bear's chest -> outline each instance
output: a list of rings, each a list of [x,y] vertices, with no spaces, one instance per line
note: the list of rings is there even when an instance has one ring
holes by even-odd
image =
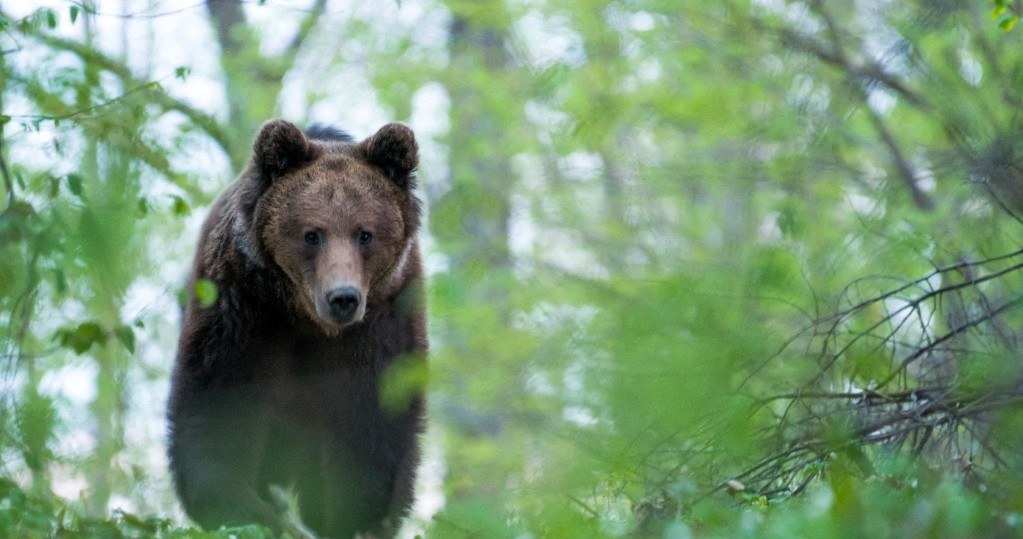
[[[260,344],[262,358],[270,363],[259,370],[258,383],[266,388],[267,403],[281,421],[309,428],[328,426],[332,428],[357,428],[359,424],[371,419],[377,414],[379,386],[378,365],[366,355],[373,350],[364,342],[357,342],[353,339],[333,339],[271,338]]]

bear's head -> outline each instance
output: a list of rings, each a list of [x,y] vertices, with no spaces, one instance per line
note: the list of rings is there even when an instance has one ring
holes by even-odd
[[[337,335],[344,327],[362,321],[370,304],[391,299],[407,282],[420,219],[420,202],[413,193],[419,153],[413,132],[402,124],[390,123],[360,143],[339,132],[322,128],[305,133],[289,121],[273,120],[264,125],[257,136],[241,197],[252,243],[251,254],[257,263],[271,268],[288,281],[293,303],[329,335]]]

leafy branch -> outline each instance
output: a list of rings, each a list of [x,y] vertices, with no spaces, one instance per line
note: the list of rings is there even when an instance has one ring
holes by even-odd
[[[182,114],[204,132],[226,152],[230,153],[230,140],[220,123],[212,116],[169,94],[158,85],[135,76],[123,62],[116,60],[88,45],[80,42],[48,34],[27,25],[20,25],[20,29],[32,37],[56,50],[68,52],[78,56],[84,63],[95,66],[111,73],[119,79],[125,88],[139,88],[148,87],[152,90],[149,97],[165,111],[175,111]]]
[[[878,83],[899,95],[916,108],[926,111],[934,109],[927,99],[912,90],[875,60],[867,59],[854,62],[844,49],[836,23],[820,2],[814,2],[815,11],[823,20],[827,29],[830,41],[825,42],[794,29],[783,26],[775,28],[760,20],[754,18],[754,23],[757,27],[775,32],[784,46],[810,55],[828,65],[839,69],[856,90],[871,123],[890,155],[899,177],[909,192],[915,205],[922,210],[929,211],[934,209],[934,200],[917,185],[917,175],[897,140],[882,117],[869,103],[870,87]]]
[[[12,120],[16,119],[25,120],[29,120],[37,122],[42,121],[51,121],[58,123],[63,120],[79,118],[87,115],[93,112],[115,105],[122,104],[129,99],[140,93],[159,91],[161,87],[159,82],[151,81],[130,89],[115,97],[84,108],[72,110],[53,115],[40,114],[13,115],[6,117]],[[31,84],[32,81],[16,77],[12,77],[12,79],[25,84]]]

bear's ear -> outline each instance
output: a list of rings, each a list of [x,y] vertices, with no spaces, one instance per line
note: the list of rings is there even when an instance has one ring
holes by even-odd
[[[401,188],[407,188],[412,187],[413,178],[412,173],[418,165],[418,148],[414,134],[410,128],[400,123],[391,123],[382,127],[372,136],[362,143],[366,158],[369,163],[379,168],[394,182]]]
[[[254,158],[254,163],[261,177],[261,183],[265,186],[289,170],[307,162],[313,158],[313,150],[307,138],[301,130],[292,123],[282,120],[272,120],[264,124],[256,138],[253,148]]]

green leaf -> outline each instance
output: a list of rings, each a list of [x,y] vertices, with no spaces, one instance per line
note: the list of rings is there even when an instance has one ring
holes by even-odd
[[[57,25],[57,16],[55,11],[51,9],[46,9],[45,12],[46,22],[49,29],[55,29]]]
[[[53,276],[54,285],[58,294],[63,295],[67,293],[68,289],[68,284],[66,276],[63,270],[58,268],[54,269]]]
[[[190,208],[187,202],[181,197],[177,195],[172,196],[173,201],[172,210],[173,214],[177,216],[185,216],[190,212]]]
[[[122,325],[114,330],[114,334],[118,340],[119,340],[129,353],[134,354],[136,340],[134,331],[132,327],[127,325]]]
[[[198,279],[195,284],[195,296],[201,308],[207,308],[213,305],[216,301],[218,297],[218,290],[216,285],[212,281],[205,279]]]
[[[87,351],[94,343],[101,343],[105,341],[107,337],[101,326],[95,322],[92,321],[79,324],[74,330],[64,329],[59,330],[57,336],[61,346],[73,350],[76,354],[80,355]]]
[[[148,214],[149,206],[148,201],[144,198],[138,198],[137,209],[140,214],[144,216]]]
[[[175,68],[175,77],[183,81],[187,79],[191,72],[191,68],[186,66],[180,66]]]
[[[184,309],[187,305],[189,301],[189,294],[187,288],[181,288],[176,291],[175,298],[179,308]]]
[[[80,7],[76,5],[72,5],[69,9],[69,13],[72,24],[76,22],[78,15],[80,11]]]
[[[66,179],[68,184],[68,188],[71,193],[80,198],[82,198],[83,192],[83,179],[81,175],[74,173],[72,173],[67,175]]]
[[[1012,30],[1018,21],[1018,17],[1009,12],[1006,12],[999,16],[997,23],[998,27],[1003,30],[1008,31]]]

